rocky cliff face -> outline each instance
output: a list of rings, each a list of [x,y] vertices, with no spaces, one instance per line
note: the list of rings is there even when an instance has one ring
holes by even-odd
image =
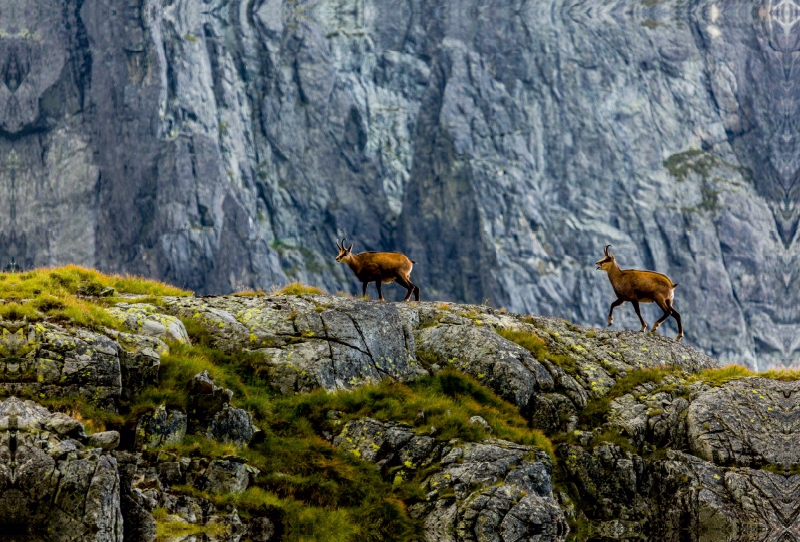
[[[159,277],[201,292],[218,293],[300,279],[332,290],[355,290],[349,272],[331,264],[333,240],[348,235],[360,250],[402,249],[418,262],[415,273],[424,297],[490,303],[518,312],[558,315],[583,323],[602,323],[612,293],[592,264],[604,244],[612,244],[623,266],[656,268],[680,283],[676,303],[686,316],[686,339],[716,357],[766,366],[796,363],[798,354],[797,242],[796,75],[791,59],[797,48],[796,6],[791,2],[636,1],[518,0],[495,1],[295,0],[125,0],[15,0],[4,4],[0,18],[0,258],[26,268],[70,262]],[[635,326],[635,317],[624,310],[620,324]]]

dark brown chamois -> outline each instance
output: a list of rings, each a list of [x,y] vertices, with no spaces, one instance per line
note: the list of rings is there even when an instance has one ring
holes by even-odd
[[[395,252],[363,252],[355,255],[351,253],[352,245],[345,247],[343,238],[341,245],[337,242],[339,253],[335,261],[345,263],[349,266],[363,286],[362,296],[367,297],[367,287],[370,282],[375,282],[380,300],[384,301],[381,288],[382,283],[389,283],[395,281],[408,290],[403,301],[408,301],[413,293],[417,302],[420,298],[420,289],[410,281],[410,275],[414,262],[401,253]]]
[[[652,271],[634,270],[621,270],[617,264],[613,254],[608,250],[611,245],[607,245],[604,249],[605,257],[596,262],[597,269],[606,271],[617,298],[611,305],[608,317],[608,326],[612,325],[614,308],[623,304],[627,301],[631,302],[642,325],[641,331],[646,331],[647,325],[640,312],[639,303],[649,303],[654,302],[661,308],[664,313],[661,318],[654,323],[651,331],[655,331],[670,315],[676,320],[678,327],[677,342],[683,337],[681,315],[673,308],[674,290],[676,286],[666,275]]]

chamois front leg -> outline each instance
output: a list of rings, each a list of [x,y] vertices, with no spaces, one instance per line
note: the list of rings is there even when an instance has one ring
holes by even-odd
[[[647,325],[642,316],[640,312],[640,309],[638,301],[633,301],[631,302],[634,308],[636,313],[639,318],[642,325],[640,331],[643,332],[647,329]]]
[[[367,282],[363,282],[362,285],[362,298],[367,298],[367,288],[369,283]]]
[[[380,301],[385,301],[382,294],[382,288],[381,281],[379,280],[375,282],[378,292]]]
[[[671,311],[671,314],[676,321],[678,326],[678,333],[676,337],[676,341],[680,341],[683,336],[683,330],[681,318],[680,314],[675,310],[671,300],[667,303]]]
[[[608,316],[607,323],[608,326],[611,326],[613,322],[613,311],[616,307],[620,306],[625,303],[625,301],[621,299],[618,298],[611,304],[610,309]]]

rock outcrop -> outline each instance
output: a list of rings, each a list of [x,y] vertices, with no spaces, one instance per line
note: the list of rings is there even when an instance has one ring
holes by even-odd
[[[421,541],[467,541],[563,542],[569,534],[597,539],[700,540],[790,540],[797,528],[800,456],[791,442],[798,419],[798,378],[791,372],[754,377],[742,369],[724,368],[695,348],[655,334],[580,327],[556,318],[518,315],[485,306],[442,303],[383,304],[335,295],[260,295],[170,298],[139,307],[134,299],[109,309],[118,316],[141,315],[143,324],[122,320],[127,332],[104,329],[89,330],[70,322],[2,322],[0,390],[53,404],[62,413],[11,396],[0,403],[0,527],[17,541],[50,540],[153,542],[158,534],[170,541],[193,535],[213,542],[276,541],[293,536],[269,491],[284,479],[293,492],[301,487],[295,476],[280,472],[259,454],[272,451],[281,429],[267,424],[293,398],[309,399],[291,406],[303,427],[289,439],[309,438],[325,459],[302,468],[323,468],[335,453],[351,468],[369,468],[372,484],[410,488],[399,513],[419,524]],[[467,427],[466,437],[453,438],[425,421],[413,424],[390,419],[391,407],[366,417],[360,410],[316,410],[330,391],[344,394],[343,406],[365,391],[379,394],[457,377],[512,412],[526,437],[512,443],[498,428],[493,407],[451,420],[449,409],[441,419]],[[113,430],[99,430],[71,410],[70,400],[107,413]],[[150,332],[145,320],[193,330],[192,338]],[[181,383],[164,394],[157,389],[159,379],[182,368]],[[241,508],[265,493],[271,497],[240,515]],[[464,405],[477,398],[444,389]],[[269,409],[247,411],[269,395]],[[525,421],[552,440],[532,434]],[[138,396],[145,400],[137,410],[130,407]],[[191,358],[212,351],[214,358]],[[199,362],[210,369],[197,373]]]

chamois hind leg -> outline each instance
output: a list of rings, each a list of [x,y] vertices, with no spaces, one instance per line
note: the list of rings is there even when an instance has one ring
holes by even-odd
[[[683,330],[681,318],[680,314],[674,309],[673,304],[670,298],[667,303],[671,311],[671,314],[676,321],[678,326],[678,333],[676,337],[676,341],[680,341],[683,336]]]
[[[633,301],[631,302],[634,308],[636,313],[639,318],[642,325],[640,331],[644,332],[647,328],[647,325],[642,316],[640,312],[640,309],[638,301]]]
[[[672,310],[669,306],[665,300],[660,300],[656,299],[656,303],[662,309],[663,315],[652,325],[651,331],[656,332],[657,328],[672,314]]]
[[[610,309],[608,316],[607,323],[608,326],[611,326],[613,322],[613,312],[616,307],[620,306],[625,303],[625,301],[621,299],[617,299],[611,304]]]
[[[397,277],[396,282],[402,286],[407,289],[407,293],[403,301],[405,302],[409,301],[412,294],[416,294],[416,300],[419,301],[419,288],[414,285],[407,277]]]
[[[368,282],[363,282],[362,285],[362,297],[364,298],[368,298],[367,293]]]
[[[380,301],[385,301],[382,294],[382,288],[381,281],[379,280],[375,282],[378,292]]]

